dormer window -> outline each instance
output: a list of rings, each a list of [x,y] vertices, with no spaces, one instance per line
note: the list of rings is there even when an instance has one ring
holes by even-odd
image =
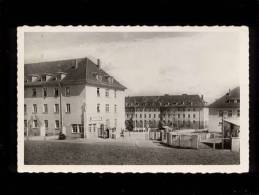
[[[38,80],[38,76],[34,75],[31,77],[32,81],[33,82],[34,82]]]
[[[113,78],[109,76],[108,78],[108,82],[111,84],[113,84]]]
[[[57,79],[55,80],[63,80],[65,78],[66,74],[62,72],[59,72],[57,76],[56,77]]]

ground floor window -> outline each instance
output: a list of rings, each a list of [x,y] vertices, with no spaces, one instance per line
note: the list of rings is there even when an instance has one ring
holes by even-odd
[[[72,124],[72,133],[83,133],[84,131],[84,126],[81,124]]]
[[[77,124],[72,124],[72,133],[77,133]]]
[[[96,130],[96,124],[93,124],[93,132],[97,131]]]
[[[88,128],[88,129],[90,133],[92,129],[92,125],[90,124],[89,123]]]
[[[84,132],[84,126],[81,124],[79,124],[79,132],[82,133]]]
[[[24,128],[27,128],[27,120],[24,120]]]

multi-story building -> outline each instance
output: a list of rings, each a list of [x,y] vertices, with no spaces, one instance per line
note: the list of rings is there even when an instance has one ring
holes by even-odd
[[[240,87],[237,87],[231,90],[230,90],[224,95],[211,104],[209,106],[209,129],[210,131],[221,132],[222,130],[222,124],[223,120],[239,120],[240,114]]]
[[[31,64],[25,64],[24,71],[24,118],[25,134],[32,135],[44,135],[57,134],[62,130],[67,136],[74,137],[96,137],[101,136],[108,128],[113,130],[113,135],[118,136],[121,130],[125,128],[125,87],[101,68],[99,58],[96,63],[86,58],[75,59],[59,61],[37,63]]]
[[[134,131],[144,131],[147,127],[154,128],[158,128],[159,123],[169,126],[175,129],[200,129],[207,128],[208,124],[208,109],[206,103],[203,99],[203,96],[195,95],[190,95],[185,94],[181,95],[175,95],[153,96],[138,96],[126,97],[126,120],[132,119],[133,121]]]

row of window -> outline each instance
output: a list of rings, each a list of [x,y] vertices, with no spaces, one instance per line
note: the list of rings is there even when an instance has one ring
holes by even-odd
[[[127,109],[129,110],[133,110],[137,112],[141,112],[143,111],[150,112],[154,111],[152,112],[158,112],[161,110],[158,108],[137,108],[135,109]],[[192,111],[196,111],[199,109],[195,108],[176,108],[171,110],[172,111],[190,111],[188,112]]]
[[[219,111],[218,115],[219,113],[219,117],[223,117],[221,116],[225,115],[223,116],[227,115],[228,117],[232,117],[233,115],[233,111],[231,110],[226,111],[220,110]],[[240,114],[240,110],[237,110],[237,115],[239,118]]]
[[[33,110],[32,113],[34,114],[38,113],[38,108],[37,104],[33,104],[32,107],[33,105],[32,110]],[[60,108],[59,105],[60,104],[54,104],[54,113],[59,113]],[[44,113],[48,113],[48,104],[43,104],[42,111]],[[70,104],[66,104],[66,108],[65,112],[68,113],[72,112],[71,111],[71,107]],[[24,112],[26,115],[27,111],[27,106],[28,105],[24,104]]]
[[[172,116],[175,117],[175,114],[170,115],[172,114],[167,114],[167,115],[163,115],[163,117],[167,117],[166,116],[169,118]],[[127,118],[133,117],[133,114],[127,114]],[[151,118],[152,116],[152,114],[148,114],[148,118]],[[147,118],[147,114],[143,114],[144,118]],[[157,115],[155,114],[153,114],[153,118],[156,118]],[[189,117],[187,118],[191,118],[191,114],[186,115]],[[142,114],[139,114],[139,118],[142,118]],[[183,118],[185,118],[186,114],[182,114]],[[196,116],[196,114],[195,114],[192,115],[194,119]],[[178,118],[182,117],[180,116],[182,115],[178,114]],[[136,119],[138,116],[138,114],[135,114]],[[158,119],[160,116],[160,114],[158,114]]]
[[[33,125],[30,127],[35,128],[39,128],[39,121],[37,120],[33,120],[31,125]],[[44,120],[43,122],[44,122],[43,124],[45,129],[48,129],[49,125],[49,124],[48,120]],[[55,120],[55,129],[59,129],[60,128],[60,124],[59,120]],[[24,128],[28,128],[28,124],[29,125],[27,120],[24,120]]]
[[[157,122],[154,120],[143,120],[145,121],[141,120],[133,120],[133,123],[140,123],[149,124],[147,123],[152,124],[153,122],[153,124]],[[166,122],[175,122],[173,121],[167,120]],[[196,123],[196,120],[193,120],[193,123]],[[190,120],[186,120],[189,122],[190,122]],[[184,122],[185,122],[185,120],[181,121]],[[177,120],[178,122],[180,121],[178,120]]]
[[[110,112],[110,105],[109,104],[105,104],[105,112],[108,113]],[[97,113],[100,113],[101,111],[101,107],[99,103],[97,105]],[[115,103],[114,108],[114,113],[117,113],[117,106]]]
[[[42,89],[42,95],[43,97],[47,97],[48,95],[49,89],[45,87]],[[70,96],[70,87],[65,87],[65,96]],[[36,88],[32,88],[32,97],[37,97],[37,90]],[[59,88],[54,88],[54,96],[57,97],[59,96]]]
[[[105,89],[105,97],[109,97],[110,95],[110,90],[109,89]],[[101,96],[100,89],[101,88],[97,88],[97,97],[100,97]],[[114,98],[118,97],[117,96],[117,92],[118,91],[114,90]]]

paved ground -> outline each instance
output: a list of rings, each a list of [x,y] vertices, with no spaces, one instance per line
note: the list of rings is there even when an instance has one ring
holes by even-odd
[[[71,164],[75,165],[100,164],[105,165],[109,164],[118,165],[133,165],[131,164],[140,165],[147,164],[175,165],[180,165],[209,164],[213,165],[222,164],[239,164],[239,153],[232,152],[227,150],[221,150],[203,149],[199,150],[191,149],[177,149],[164,146],[159,143],[145,140],[122,140],[110,140],[69,140],[59,141],[61,140],[33,141],[25,141],[25,164],[50,165],[55,165],[62,164],[67,165]]]

